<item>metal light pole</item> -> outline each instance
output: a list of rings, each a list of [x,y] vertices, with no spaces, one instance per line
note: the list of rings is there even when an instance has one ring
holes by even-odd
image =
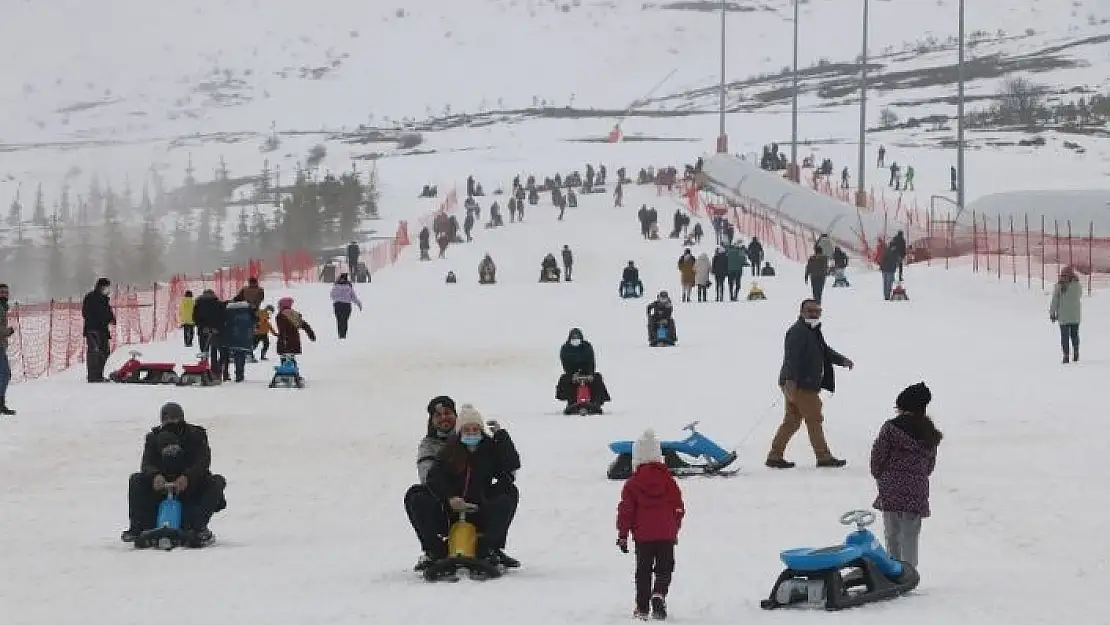
[[[799,47],[799,0],[794,0],[793,5],[793,74],[791,136],[791,166],[789,174],[790,179],[796,183],[800,181],[797,150],[798,136],[798,99],[799,84],[798,69]]]
[[[957,136],[957,206],[958,214],[962,213],[965,207],[965,91],[965,68],[964,64],[965,44],[965,0],[959,0],[958,65]]]
[[[728,152],[728,143],[726,131],[726,115],[727,97],[726,74],[726,30],[727,0],[721,0],[720,41],[720,100],[719,123],[719,135],[717,141],[717,153],[724,154]]]
[[[867,207],[867,194],[865,188],[866,154],[866,117],[868,62],[868,33],[869,11],[869,0],[863,0],[863,29],[861,61],[860,108],[860,126],[859,130],[858,163],[856,202],[856,207],[863,208]]]

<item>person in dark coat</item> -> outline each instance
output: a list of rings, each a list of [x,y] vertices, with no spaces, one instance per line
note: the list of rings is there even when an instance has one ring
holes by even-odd
[[[747,255],[753,269],[753,276],[758,274],[758,270],[765,256],[764,248],[758,238],[753,236],[750,241],[747,247]]]
[[[726,280],[728,273],[728,254],[723,246],[718,246],[712,259],[711,264],[711,273],[713,274],[715,286],[715,301],[720,302],[724,301]]]
[[[265,292],[264,288],[260,286],[258,279],[255,277],[250,277],[246,286],[242,287],[232,301],[244,301],[248,303],[254,311],[260,309],[265,299]]]
[[[430,231],[428,226],[424,226],[418,234],[418,245],[420,253],[419,260],[430,260],[429,249],[430,251]]]
[[[453,434],[449,435],[427,474],[425,487],[438,501],[449,517],[448,525],[460,513],[476,505],[466,518],[478,527],[480,533],[476,556],[497,565],[508,566],[504,552],[508,530],[515,515],[520,494],[515,485],[515,473],[521,467],[519,455],[511,438],[495,421],[490,421],[488,431],[480,413],[471,404],[464,404],[459,410]]]
[[[908,248],[903,231],[899,230],[889,243],[888,249],[893,250],[897,256],[897,268],[898,282],[903,280],[904,261],[908,252]]]
[[[356,241],[352,241],[346,248],[346,253],[348,265],[348,273],[352,276],[357,276],[358,272],[358,263],[360,256],[360,246]]]
[[[849,264],[849,258],[845,252],[838,246],[834,250],[831,258],[833,263],[833,267],[838,270],[843,270],[847,268]]]
[[[112,309],[109,296],[111,283],[107,278],[102,277],[97,280],[94,288],[84,296],[82,303],[83,333],[87,349],[86,357],[87,381],[91,383],[107,382],[104,371],[111,348],[110,326],[116,325],[116,318]]]
[[[556,392],[556,400],[571,402],[575,399],[575,383],[573,379],[575,375],[590,376],[591,380],[589,385],[593,402],[600,406],[611,400],[601,374],[597,372],[594,350],[591,343],[585,340],[582,330],[578,328],[573,328],[569,331],[567,341],[561,346],[559,356],[564,372],[558,380]]]
[[[226,321],[226,307],[227,303],[220,300],[212,289],[207,289],[194,301],[194,321],[197,327],[200,350],[208,353],[210,369],[217,378],[223,379],[222,374],[224,367],[224,341],[220,334],[224,330]]]
[[[622,272],[621,282],[617,291],[623,298],[626,291],[626,287],[630,287],[637,297],[642,297],[643,293],[643,284],[640,279],[639,272],[633,261],[630,260]]]
[[[572,269],[574,261],[573,254],[568,245],[564,245],[561,251],[561,255],[564,267],[564,278],[567,282],[572,281]]]
[[[276,343],[276,350],[279,355],[300,355],[302,351],[302,343],[299,331],[303,330],[310,340],[315,342],[316,336],[312,328],[299,312],[293,309],[293,297],[282,297],[278,303],[278,313],[275,318],[275,324],[277,328],[278,336]]]
[[[930,389],[922,382],[908,387],[898,395],[895,405],[898,416],[885,422],[873,444],[870,460],[870,471],[877,484],[878,495],[873,506],[882,512],[887,551],[896,559],[917,566],[918,562],[918,542],[922,519],[930,516],[929,497],[929,478],[935,467],[938,446],[943,437],[925,411],[932,398]]]
[[[778,469],[794,468],[795,464],[784,459],[787,444],[804,422],[819,467],[844,467],[846,462],[833,456],[826,441],[823,429],[821,390],[835,391],[834,365],[853,369],[854,363],[827,345],[821,330],[821,306],[813,299],[806,299],[801,303],[799,319],[787,330],[784,343],[784,357],[778,381],[785,400],[784,420],[775,434],[766,461],[766,466]]]
[[[211,452],[205,428],[185,422],[183,407],[174,402],[167,402],[160,410],[161,425],[155,427],[146,435],[140,470],[129,477],[128,502],[130,523],[128,529],[121,534],[121,540],[132,543],[142,532],[155,528],[158,505],[165,496],[166,486],[171,485],[183,506],[183,529],[186,535],[186,543],[194,547],[201,547],[211,543],[214,537],[208,526],[211,516],[227,507],[224,492],[227,479],[210,471]]]
[[[656,300],[649,304],[646,309],[648,320],[648,327],[649,343],[654,343],[657,329],[659,324],[665,321],[669,323],[670,337],[671,342],[677,343],[677,331],[673,317],[673,304],[667,291],[661,291]]]
[[[814,254],[810,256],[806,263],[804,280],[811,285],[812,299],[818,304],[820,304],[828,273],[829,259],[822,251],[820,246],[814,245]]]
[[[886,248],[879,261],[879,267],[881,272],[882,280],[883,295],[885,300],[891,300],[892,291],[895,281],[896,272],[899,268],[900,264],[898,252],[892,241],[892,244]]]

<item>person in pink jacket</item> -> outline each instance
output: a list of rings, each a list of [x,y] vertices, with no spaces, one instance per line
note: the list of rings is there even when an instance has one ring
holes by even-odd
[[[361,312],[363,308],[363,304],[356,293],[347,273],[341,273],[331,289],[330,296],[333,303],[334,314],[336,319],[339,339],[345,339],[348,331],[348,324],[352,311],[352,305],[357,305]]]

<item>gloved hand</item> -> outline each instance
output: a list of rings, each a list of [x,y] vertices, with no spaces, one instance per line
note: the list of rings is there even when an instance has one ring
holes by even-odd
[[[175,491],[179,493],[184,491],[187,489],[189,482],[188,478],[183,475],[177,478],[174,482]]]
[[[490,430],[491,434],[496,435],[501,429],[500,423],[496,420],[487,420],[487,425]]]
[[[467,502],[461,497],[452,497],[448,500],[448,504],[452,511],[459,513],[463,512],[468,510],[469,506]]]
[[[628,543],[628,539],[625,537],[617,537],[616,544],[622,553],[626,554],[629,553]]]
[[[154,490],[159,491],[164,490],[167,483],[166,478],[160,474],[155,476],[152,481],[152,485]]]

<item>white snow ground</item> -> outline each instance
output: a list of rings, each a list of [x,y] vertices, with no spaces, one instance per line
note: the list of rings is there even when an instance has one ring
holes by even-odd
[[[831,343],[858,363],[854,372],[838,371],[839,392],[827,401],[826,427],[835,452],[850,462],[845,470],[815,470],[803,432],[790,447],[799,469],[775,473],[760,466],[780,413],[777,377],[782,336],[806,290],[799,267],[781,262],[779,277],[764,281],[768,302],[678,305],[680,345],[670,350],[645,346],[644,308],[648,300],[624,301],[615,296],[620,267],[637,260],[649,293],[678,290],[674,241],[641,241],[633,213],[641,202],[655,203],[665,216],[672,205],[638,188],[627,194],[627,209],[612,209],[609,196],[588,198],[560,224],[549,205],[530,210],[525,223],[478,233],[475,244],[451,248],[448,261],[399,263],[360,291],[369,308],[355,317],[350,340],[335,340],[324,284],[289,291],[322,335],[301,360],[310,385],[303,391],[268,390],[268,366],[252,366],[246,384],[206,389],[86,386],[76,373],[14,387],[10,402],[22,412],[5,424],[0,453],[0,614],[5,625],[51,625],[79,620],[95,625],[230,623],[354,624],[359,623],[627,623],[631,604],[633,562],[614,548],[614,512],[620,484],[605,479],[609,441],[652,427],[669,437],[691,419],[722,445],[739,445],[743,475],[730,479],[692,479],[681,482],[688,508],[670,602],[675,622],[711,624],[822,622],[1009,625],[1109,622],[1097,598],[1110,578],[1097,481],[1109,469],[1097,390],[1106,377],[1105,330],[1084,325],[1085,359],[1080,365],[1061,367],[1043,296],[956,271],[908,268],[911,302],[890,305],[879,298],[878,276],[855,274],[852,289],[827,291],[825,329]],[[924,523],[920,590],[907,597],[837,615],[758,609],[780,569],[779,549],[834,544],[846,533],[835,518],[846,509],[870,506],[874,486],[866,470],[870,444],[900,388],[923,379],[934,389],[933,415],[946,436],[932,483],[934,517]],[[409,570],[419,550],[400,505],[403,492],[416,479],[414,450],[424,428],[426,400],[440,392],[472,404],[511,430],[523,456],[521,507],[510,534],[510,550],[525,566],[498,581],[429,587]],[[117,540],[126,520],[126,478],[137,467],[142,437],[166,399],[181,401],[190,420],[210,429],[215,470],[229,477],[229,508],[213,520],[219,543],[204,552],[138,553]],[[615,401],[605,417],[563,417],[552,398],[559,346],[572,326],[580,326],[594,345]],[[540,256],[565,244],[577,252],[574,283],[536,284]],[[476,285],[476,262],[488,250],[498,264],[498,285]],[[184,347],[168,344],[146,348],[149,357],[186,358]],[[1088,320],[1106,314],[1105,301],[1085,299]],[[447,269],[457,271],[461,284],[443,285]]]

